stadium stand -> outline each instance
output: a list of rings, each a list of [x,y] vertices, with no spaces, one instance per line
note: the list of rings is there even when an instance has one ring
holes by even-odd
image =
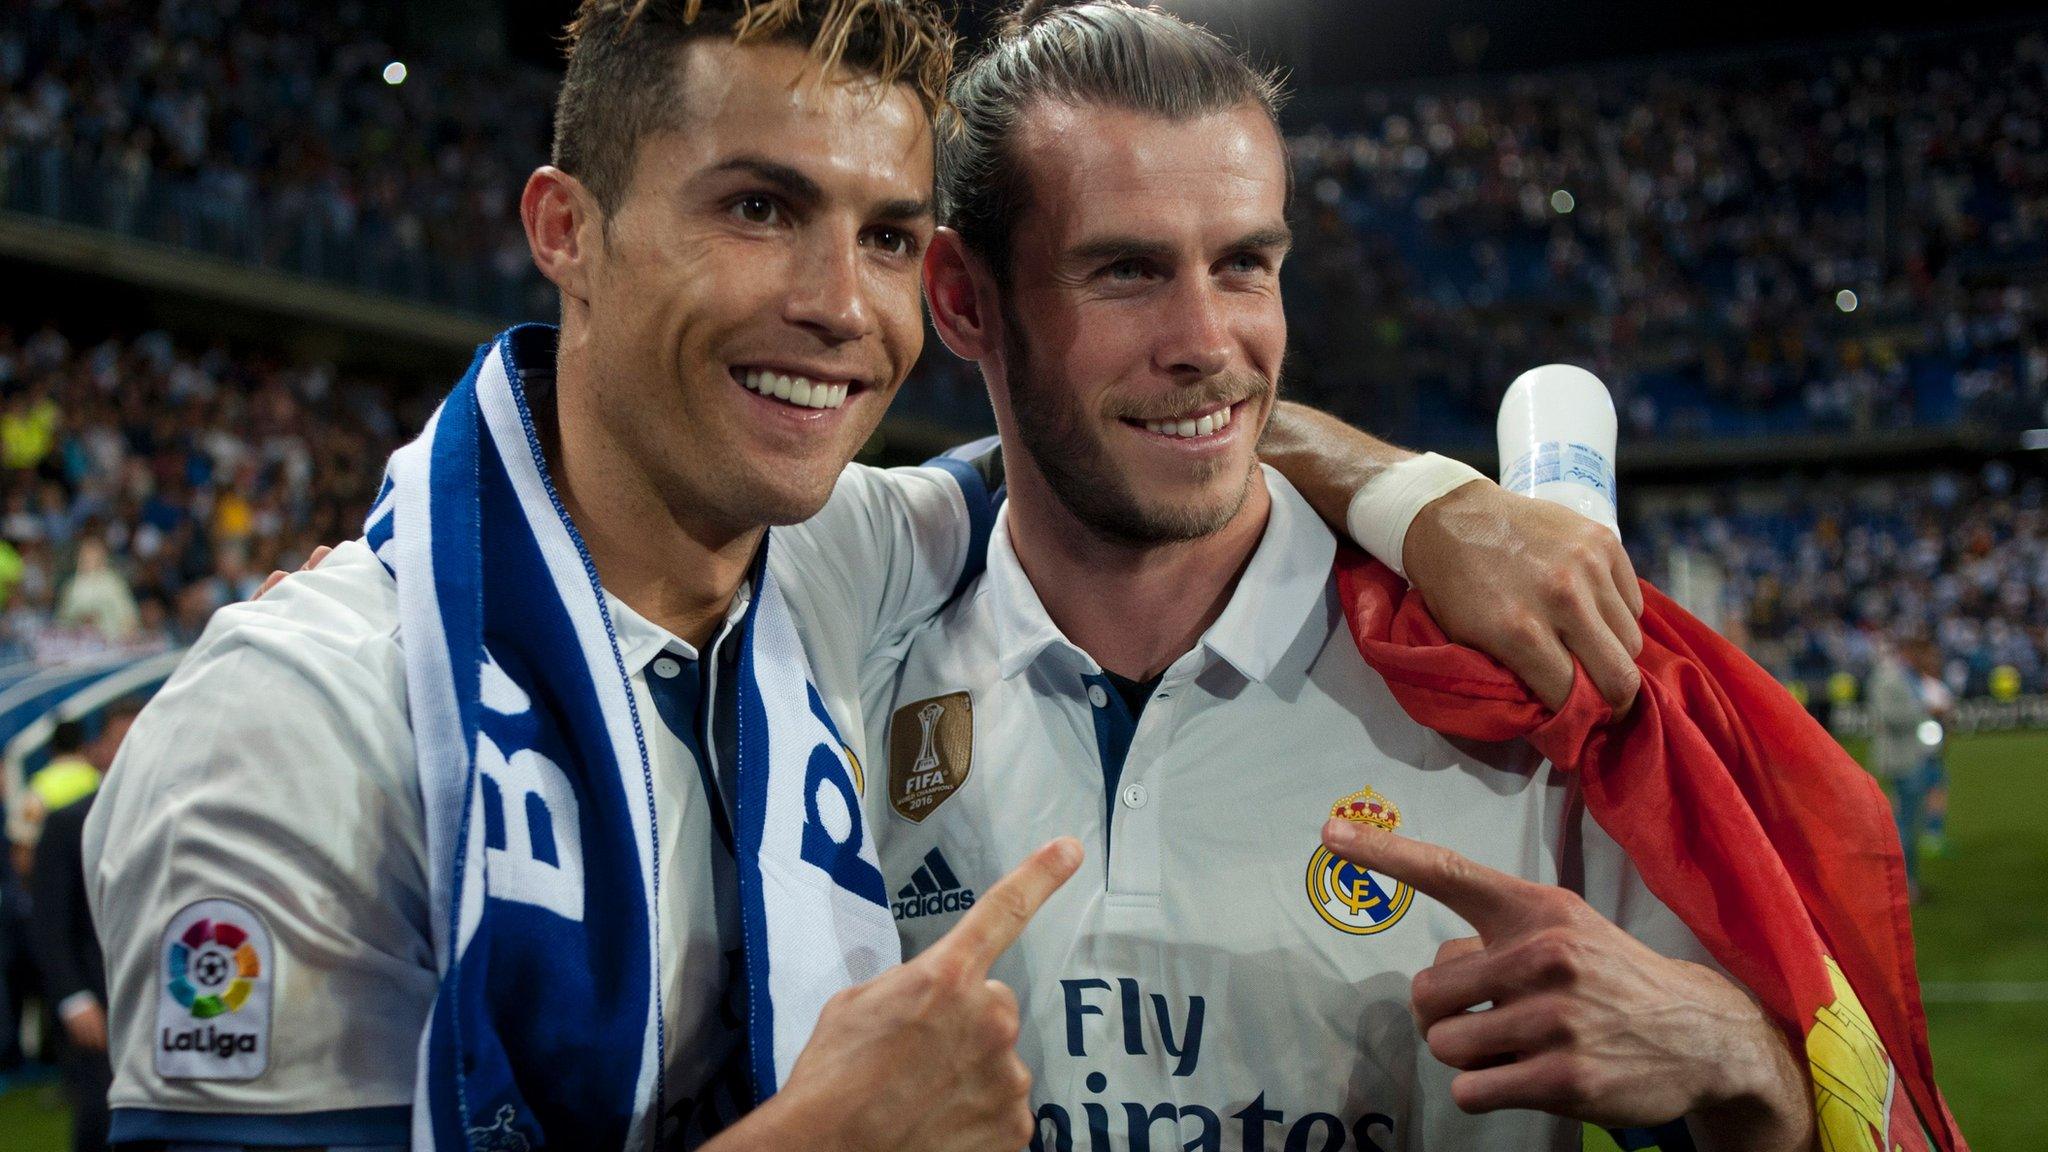
[[[424,416],[375,384],[339,378],[326,366],[291,368],[246,350],[180,348],[162,331],[80,345],[57,328],[45,327],[23,338],[0,326],[0,654],[0,665],[25,659],[45,664],[117,650],[143,652],[191,642],[218,605],[248,596],[273,565],[293,566],[319,543],[355,536],[387,455]]]
[[[1482,440],[1504,386],[1525,366],[1560,359],[1584,364],[1615,388],[1630,432],[1665,437],[1873,429],[2015,415],[2037,422],[2047,363],[2039,286],[2048,264],[2048,42],[2039,31],[1870,42],[1833,52],[1634,65],[1396,97],[1378,93],[1316,102],[1326,121],[1292,139],[1305,220],[1289,297],[1302,354],[1296,384],[1338,411],[1426,431],[1433,441],[1456,428]]]
[[[1827,482],[1794,480],[1734,487],[1714,495],[1693,493],[1684,502],[1656,501],[1630,518],[1627,533],[1638,569],[1655,583],[1670,584],[1675,556],[1711,557],[1719,570],[1724,628],[1775,674],[1819,699],[1831,678],[1845,672],[1861,680],[1871,671],[1878,639],[1934,641],[1942,654],[1944,679],[1958,696],[2040,694],[2048,685],[2048,482],[2037,474],[2021,478],[2010,464],[1995,460],[1973,477],[1950,472]]]
[[[13,4],[0,32],[0,78],[7,92],[0,118],[0,169],[7,207],[232,259],[498,317],[544,314],[553,307],[529,261],[516,216],[518,189],[545,150],[555,77],[530,66],[490,58],[410,63],[411,83],[388,83],[381,74],[395,54],[371,26],[377,5],[180,0],[162,5]]]
[[[1292,379],[1303,394],[1394,436],[1480,443],[1505,382],[1535,362],[1580,361],[1616,388],[1631,433],[1673,439],[1872,430],[2018,418],[2039,422],[2048,379],[2048,323],[2038,289],[2048,264],[2048,38],[2035,29],[1862,42],[1835,51],[1669,62],[1430,88],[1428,95],[1316,95],[1313,124],[1293,135],[1303,231],[1289,280],[1298,356]],[[29,5],[0,31],[0,185],[8,208],[502,319],[548,315],[553,304],[531,268],[514,216],[519,182],[545,150],[553,75],[505,57],[408,60],[403,84],[380,76],[395,54],[374,29],[377,6],[185,0],[158,6]],[[909,415],[981,429],[987,416],[951,359],[936,350],[903,407]]]

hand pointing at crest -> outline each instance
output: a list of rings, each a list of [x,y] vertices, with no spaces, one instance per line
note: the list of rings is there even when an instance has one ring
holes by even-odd
[[[1324,844],[1336,855],[1437,900],[1471,924],[1478,936],[1448,941],[1412,984],[1412,1006],[1418,1027],[1436,1059],[1458,1070],[1451,1092],[1460,1109],[1475,1113],[1511,1108],[1534,1109],[1608,1127],[1653,1127],[1684,1116],[1712,1148],[1799,1152],[1814,1146],[1811,1088],[1784,1037],[1742,989],[1710,968],[1658,955],[1601,915],[1575,893],[1490,869],[1448,849],[1336,818],[1323,829]]]
[[[1032,1139],[1035,1118],[1028,1100],[1032,1077],[1015,1049],[1021,1023],[1017,997],[1010,988],[988,976],[992,966],[1016,942],[1039,909],[1082,863],[1082,845],[1064,836],[1042,847],[980,897],[944,937],[912,959],[831,998],[781,1092],[709,1145],[705,1152],[749,1152],[800,1148],[825,1152],[1014,1152]]]

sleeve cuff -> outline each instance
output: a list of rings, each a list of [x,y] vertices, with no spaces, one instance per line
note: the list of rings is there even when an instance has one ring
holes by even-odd
[[[305,1113],[263,1114],[200,1113],[117,1107],[110,1112],[109,1144],[148,1143],[214,1145],[238,1147],[404,1147],[411,1139],[410,1105],[401,1105]]]
[[[1356,493],[1347,508],[1346,527],[1355,543],[1404,578],[1403,550],[1408,529],[1423,507],[1474,480],[1486,479],[1483,474],[1461,462],[1433,453],[1426,453],[1406,459],[1382,471]]]

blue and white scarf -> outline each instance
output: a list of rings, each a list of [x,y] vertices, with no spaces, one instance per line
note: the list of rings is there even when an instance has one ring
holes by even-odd
[[[654,1140],[665,1064],[659,921],[663,909],[649,746],[594,564],[550,481],[521,379],[521,363],[553,373],[554,330],[523,325],[487,343],[418,439],[393,455],[365,536],[395,578],[410,709],[426,822],[439,993],[420,1042],[412,1137],[416,1149],[645,1148]],[[897,938],[843,746],[819,698],[785,602],[766,564],[764,542],[740,656],[736,846],[745,956],[747,1061],[757,1101],[780,1087],[831,993],[876,974],[899,958]]]

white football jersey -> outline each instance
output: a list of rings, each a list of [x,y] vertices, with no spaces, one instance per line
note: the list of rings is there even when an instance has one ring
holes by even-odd
[[[1037,1149],[1443,1150],[1580,1148],[1580,1125],[1538,1113],[1463,1114],[1449,1098],[1453,1071],[1432,1059],[1409,1013],[1409,982],[1446,941],[1474,931],[1431,898],[1335,859],[1319,845],[1319,828],[1338,808],[1531,880],[1568,886],[1659,952],[1707,962],[1698,940],[1644,886],[1618,846],[1587,817],[1574,780],[1525,745],[1459,745],[1410,720],[1355,648],[1334,592],[1334,537],[1286,480],[1267,470],[1272,509],[1262,542],[1222,616],[1164,675],[1136,721],[1103,670],[1049,619],[996,518],[986,570],[936,620],[867,672],[868,810],[907,956],[933,944],[989,886],[1054,835],[1077,835],[1088,853],[1080,873],[1054,896],[992,972],[1019,994],[1025,1020],[1019,1050],[1036,1075]]]
[[[339,546],[315,571],[294,575],[259,601],[222,608],[171,681],[136,721],[92,811],[84,844],[89,894],[108,961],[114,1140],[204,1144],[405,1145],[417,1050],[438,983],[428,922],[429,870],[393,581],[359,540]],[[663,1138],[690,1145],[736,1115],[749,1091],[725,1063],[743,1036],[726,997],[740,946],[731,858],[719,831],[725,812],[703,750],[702,712],[737,645],[720,642],[708,658],[611,597],[609,606],[654,765],[664,906],[659,939],[668,1040]],[[942,468],[881,471],[856,466],[844,473],[827,508],[806,525],[776,531],[770,556],[829,713],[856,748],[862,736],[856,677],[871,648],[927,618],[954,590],[967,557],[980,549],[958,479]],[[545,836],[523,827],[507,844],[560,843],[575,827],[554,821]]]

